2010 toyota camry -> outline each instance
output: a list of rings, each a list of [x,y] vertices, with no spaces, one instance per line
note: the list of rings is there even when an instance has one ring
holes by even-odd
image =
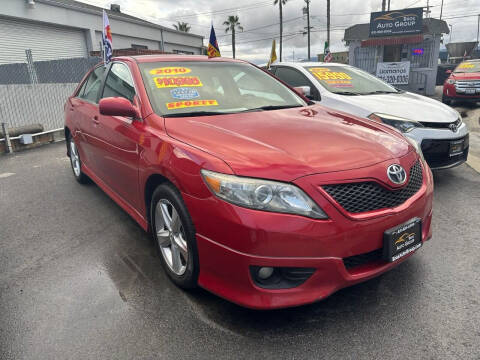
[[[169,56],[118,57],[105,67],[102,63],[89,72],[65,105],[67,150],[75,178],[82,184],[90,178],[138,222],[143,229],[150,230],[158,248],[164,269],[174,283],[183,288],[201,287],[243,306],[260,309],[287,307],[313,302],[324,298],[341,288],[369,279],[387,271],[409,257],[431,237],[432,198],[433,187],[431,172],[415,145],[389,126],[355,117],[314,104],[264,71],[245,62],[220,58]]]

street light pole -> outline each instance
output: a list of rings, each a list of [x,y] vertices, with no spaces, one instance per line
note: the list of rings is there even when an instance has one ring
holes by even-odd
[[[440,18],[439,16],[440,20],[442,19],[443,10],[443,6],[444,0],[441,1]]]

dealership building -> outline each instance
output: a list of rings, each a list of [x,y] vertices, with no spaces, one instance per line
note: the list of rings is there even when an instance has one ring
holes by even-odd
[[[83,57],[87,57],[91,52],[100,50],[103,23],[102,18],[102,8],[71,0],[1,0],[0,13],[0,64],[14,63],[25,60],[25,50],[30,49],[33,57],[36,61]],[[203,36],[178,31],[122,13],[119,5],[112,5],[111,9],[107,10],[112,31],[113,40],[115,49],[144,49],[162,51],[170,53],[195,54],[201,54],[203,50]]]
[[[450,33],[446,21],[430,18],[422,19],[422,8],[386,12],[372,13],[370,23],[351,26],[345,30],[344,39],[349,49],[349,63],[383,79],[396,87],[422,94],[431,95],[435,94],[435,88],[441,39],[444,33]],[[396,76],[387,76],[391,74]]]

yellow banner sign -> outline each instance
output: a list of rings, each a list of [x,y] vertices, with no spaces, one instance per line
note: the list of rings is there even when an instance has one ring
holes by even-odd
[[[171,88],[187,86],[190,87],[202,87],[203,85],[198,77],[194,76],[190,76],[178,77],[168,76],[170,77],[158,77],[154,78],[155,83],[158,88]]]
[[[218,106],[218,104],[217,100],[187,100],[189,101],[185,101],[171,102],[166,104],[167,109],[171,110],[172,109],[190,108],[195,107],[214,106]]]
[[[315,77],[316,77],[320,80],[325,80],[323,81],[330,80],[349,80],[353,79],[350,76],[343,72],[327,72],[324,71],[320,72],[315,72],[313,73]]]

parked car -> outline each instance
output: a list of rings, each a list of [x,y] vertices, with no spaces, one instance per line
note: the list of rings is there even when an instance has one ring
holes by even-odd
[[[371,278],[391,269],[406,259],[431,237],[432,199],[432,175],[416,145],[388,126],[352,116],[313,104],[269,74],[248,63],[229,59],[170,55],[115,58],[106,68],[101,64],[89,72],[65,105],[65,133],[74,176],[81,184],[91,179],[146,230],[150,231],[158,247],[163,268],[174,283],[183,288],[201,287],[243,306],[260,309],[294,306],[323,299],[339,289]]]
[[[277,77],[291,86],[300,87],[309,98],[328,107],[362,117],[367,118],[390,125],[418,143],[421,147],[425,159],[432,169],[441,169],[453,167],[459,165],[467,160],[469,147],[469,137],[468,128],[457,111],[437,101],[424,96],[400,90],[369,74],[357,68],[342,64],[309,62],[311,63],[278,63],[271,67],[270,71]]]
[[[475,60],[468,60],[461,63],[453,70],[447,70],[446,72],[449,76],[444,83],[443,90],[442,100],[445,104],[449,104],[455,100],[463,101],[480,102],[480,59]]]

